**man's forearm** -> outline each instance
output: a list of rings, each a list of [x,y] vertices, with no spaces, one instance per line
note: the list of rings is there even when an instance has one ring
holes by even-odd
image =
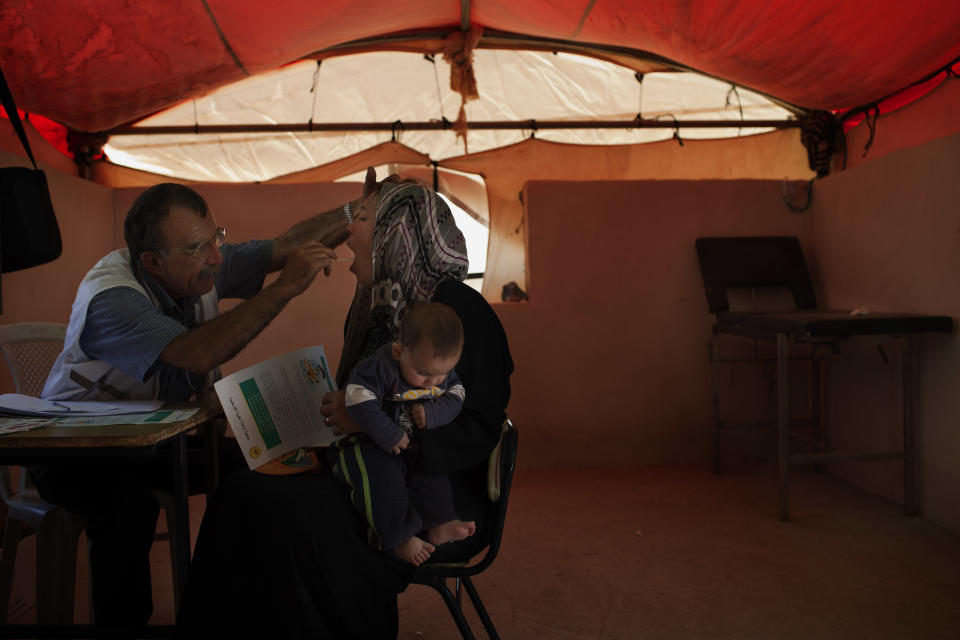
[[[313,240],[331,248],[342,244],[348,236],[346,228],[348,222],[343,205],[336,208],[309,218],[298,223],[274,240],[274,247],[269,270],[273,271],[282,268],[288,255],[292,249],[306,241]]]
[[[205,323],[178,336],[161,353],[160,360],[201,375],[206,373],[235,356],[242,349],[272,321],[296,293],[278,280],[237,306]]]

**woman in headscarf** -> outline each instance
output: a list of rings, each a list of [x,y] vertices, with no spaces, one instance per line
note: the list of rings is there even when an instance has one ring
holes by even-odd
[[[350,502],[347,488],[325,468],[312,475],[267,475],[245,471],[226,479],[204,516],[180,616],[181,632],[190,637],[229,637],[259,633],[271,637],[394,639],[398,632],[397,594],[405,589],[413,567],[367,545],[366,526]],[[446,204],[433,191],[418,185],[385,181],[354,205],[347,243],[357,256],[350,268],[359,281],[348,317],[337,381],[342,388],[355,364],[394,338],[403,313],[417,301],[443,302],[455,310],[464,326],[464,349],[456,370],[467,392],[462,413],[450,425],[418,433],[417,445],[403,453],[408,467],[428,474],[450,474],[456,510],[462,519],[477,521],[477,533],[468,539],[439,546],[430,561],[467,560],[478,552],[485,538],[486,460],[498,439],[510,393],[509,379],[513,366],[503,328],[492,309],[476,291],[461,282],[468,271],[464,241]],[[343,392],[332,392],[324,405],[325,421],[340,435],[358,430],[343,407]]]

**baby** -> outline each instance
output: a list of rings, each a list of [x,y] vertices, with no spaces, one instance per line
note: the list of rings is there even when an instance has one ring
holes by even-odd
[[[398,341],[387,345],[359,363],[351,374],[345,393],[345,408],[364,433],[340,439],[330,448],[334,456],[334,473],[352,487],[351,499],[369,525],[368,541],[378,549],[390,549],[398,557],[416,566],[426,561],[439,544],[468,537],[476,531],[475,523],[459,520],[454,510],[449,480],[446,475],[429,475],[408,469],[403,453],[416,447],[418,430],[441,427],[452,421],[462,410],[465,391],[454,369],[460,357],[463,343],[463,328],[458,316],[450,307],[439,303],[421,303],[412,307],[401,321]],[[416,535],[424,531],[426,540]]]

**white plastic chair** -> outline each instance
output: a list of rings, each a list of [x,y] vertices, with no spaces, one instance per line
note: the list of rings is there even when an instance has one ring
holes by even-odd
[[[18,544],[23,534],[23,527],[27,526],[36,534],[36,584],[37,622],[45,624],[72,624],[73,618],[78,537],[85,527],[85,520],[41,499],[24,468],[20,470],[20,482],[15,490],[11,481],[11,467],[0,466],[0,491],[8,509],[0,565],[0,625],[7,621]],[[63,347],[67,326],[53,323],[21,323],[0,326],[0,350],[9,367],[17,393],[39,397],[51,368]],[[175,531],[173,500],[169,493],[157,490],[155,494],[166,514],[168,531]],[[169,539],[174,584],[178,584],[178,550],[174,536],[164,536]],[[180,607],[177,596],[174,607]]]
[[[4,530],[3,549],[0,559],[0,622],[6,622],[9,608],[18,545],[26,525],[36,533],[36,605],[38,622],[67,624],[72,623],[77,541],[84,527],[83,519],[41,499],[24,469],[19,469],[20,481],[15,489],[12,478],[13,467],[0,466],[0,490],[8,511]],[[0,351],[7,363],[17,392],[27,395],[39,396],[48,373],[63,345],[66,326],[48,323],[25,323],[0,326]]]

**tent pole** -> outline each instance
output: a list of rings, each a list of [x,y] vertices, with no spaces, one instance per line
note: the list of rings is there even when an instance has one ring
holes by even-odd
[[[550,121],[525,120],[519,121],[479,121],[467,122],[467,128],[474,130],[522,130],[534,128],[542,130],[577,129],[719,128],[800,128],[801,120],[671,120],[634,119],[613,121],[590,120]],[[127,126],[111,129],[100,133],[107,136],[252,133],[381,131],[392,132],[397,128],[398,122],[382,123],[375,122],[359,123],[312,123],[225,125],[198,125]],[[451,128],[449,121],[429,121],[425,122],[402,122],[402,128],[406,131],[446,130]]]

